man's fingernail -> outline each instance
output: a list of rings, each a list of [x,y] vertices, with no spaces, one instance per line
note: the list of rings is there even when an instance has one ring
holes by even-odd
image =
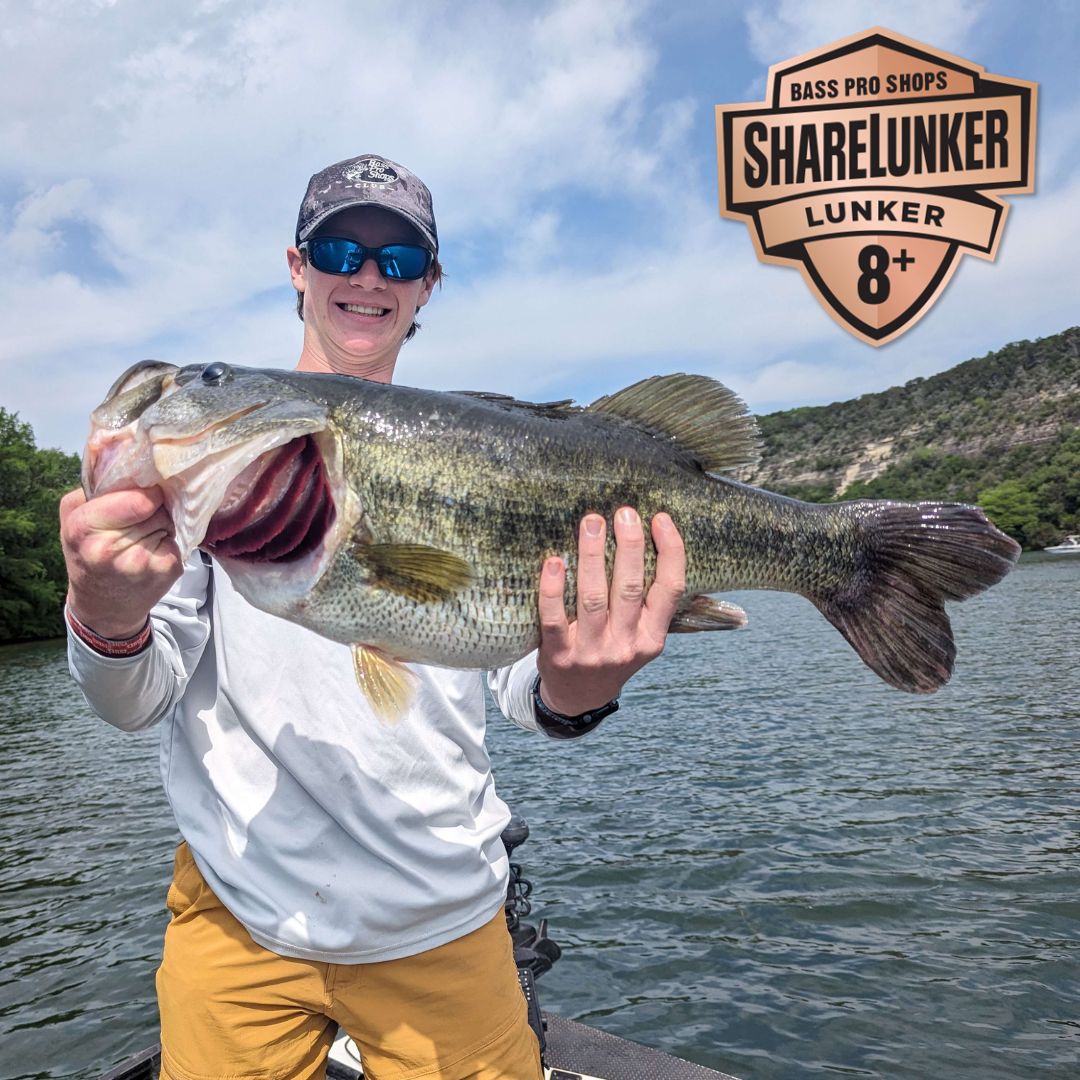
[[[622,524],[631,526],[637,523],[639,517],[633,508],[626,507],[621,509],[618,515],[619,519]]]
[[[585,530],[588,535],[595,537],[600,535],[603,529],[604,524],[603,519],[597,516],[590,515],[585,520]]]
[[[545,572],[551,576],[558,576],[562,571],[563,567],[562,560],[558,556],[547,560],[545,567]]]
[[[673,523],[670,517],[666,513],[661,513],[654,516],[653,521],[660,529],[669,530],[673,527]]]

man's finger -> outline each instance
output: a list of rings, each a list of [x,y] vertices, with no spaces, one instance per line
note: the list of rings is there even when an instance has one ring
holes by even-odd
[[[172,538],[174,529],[171,518],[164,507],[159,507],[149,518],[135,522],[122,530],[115,530],[118,534],[115,541],[115,550],[122,551],[126,548],[142,544],[149,550],[154,550],[160,543],[163,537]]]
[[[85,494],[81,488],[75,488],[64,495],[60,501],[59,507],[61,523],[73,512],[86,503],[86,498]]]
[[[579,634],[584,630],[586,634],[601,633],[606,625],[608,609],[608,581],[605,555],[606,523],[599,514],[587,514],[580,523],[579,534],[578,568],[576,585],[577,601],[577,621],[579,625]]]
[[[685,551],[682,539],[669,514],[656,514],[652,520],[652,535],[657,551],[656,575],[646,597],[644,621],[649,632],[658,640],[662,639],[685,591]]]
[[[84,524],[90,529],[104,531],[114,530],[118,531],[147,520],[163,505],[164,495],[159,487],[146,489],[131,489],[107,493],[87,501],[83,510]]]
[[[158,536],[154,542],[154,551],[150,564],[151,570],[156,573],[176,573],[178,567],[182,568],[182,562],[179,549],[170,530]]]
[[[640,621],[644,588],[644,533],[639,515],[632,508],[624,507],[617,512],[614,519],[616,546],[608,604],[610,609],[612,626],[615,632],[633,633]]]
[[[542,650],[552,654],[564,651],[569,647],[569,624],[566,616],[564,599],[566,576],[566,568],[561,558],[554,556],[546,559],[541,572],[538,603]]]

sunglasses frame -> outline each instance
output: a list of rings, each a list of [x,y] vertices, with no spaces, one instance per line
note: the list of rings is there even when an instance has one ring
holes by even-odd
[[[420,280],[428,274],[434,262],[434,256],[430,249],[423,245],[404,242],[386,244],[375,247],[370,247],[349,238],[332,236],[317,236],[304,241],[298,246],[298,250],[305,253],[311,265],[321,272],[341,276],[350,276],[358,272],[369,259],[374,259],[381,275],[389,281],[411,281]],[[338,271],[324,269],[317,265],[312,255],[311,245],[320,241],[332,241],[352,245],[353,251],[359,251],[360,259],[355,268]],[[392,248],[406,248],[423,251],[426,257],[422,271],[414,277],[406,277],[387,273],[384,264],[385,253]]]

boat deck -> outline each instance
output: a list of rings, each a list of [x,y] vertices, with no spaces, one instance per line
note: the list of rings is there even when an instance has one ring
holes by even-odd
[[[731,1076],[685,1061],[554,1014],[546,1014],[546,1080],[736,1080]],[[160,1063],[160,1049],[156,1045],[132,1057],[104,1075],[99,1080],[157,1080]],[[362,1074],[355,1068],[342,1063],[340,1051],[328,1064],[327,1080],[359,1080]]]
[[[546,1060],[551,1069],[550,1080],[575,1080],[594,1077],[606,1080],[736,1080],[730,1075],[672,1057],[659,1051],[615,1036],[600,1030],[548,1013],[546,1034],[547,1042]]]

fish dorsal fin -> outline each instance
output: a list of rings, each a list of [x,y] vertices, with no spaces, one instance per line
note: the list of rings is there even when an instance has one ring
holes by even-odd
[[[468,397],[501,408],[506,411],[519,411],[548,417],[559,416],[581,411],[570,398],[547,402],[533,402],[520,400],[508,395],[485,391],[454,391],[458,395]]]
[[[649,432],[654,438],[670,440],[699,460],[707,472],[728,472],[756,462],[760,455],[758,426],[740,398],[717,381],[702,375],[672,374],[647,378],[613,394],[602,397],[587,407],[590,411],[614,414]]]

